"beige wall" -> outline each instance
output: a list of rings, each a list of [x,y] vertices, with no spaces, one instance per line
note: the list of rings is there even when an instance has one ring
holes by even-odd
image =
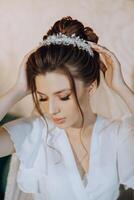
[[[23,0],[0,0],[0,76],[0,95],[6,91],[15,83],[20,63],[23,57],[28,51],[37,46],[43,35],[47,30],[56,20],[61,18],[61,17],[69,15],[82,21],[86,26],[89,25],[93,28],[100,37],[100,43],[115,52],[122,65],[122,69],[125,80],[131,88],[134,88],[134,41],[133,37],[134,31],[134,1],[130,0],[116,0],[113,4],[113,0],[70,0],[66,1],[60,0]],[[116,102],[104,83],[100,88],[94,98],[93,108],[99,113],[106,115],[114,116],[115,114],[120,114],[127,111],[118,96]],[[18,103],[9,112],[17,113],[25,116],[30,114],[33,107],[30,95]],[[101,106],[95,103],[99,94],[101,101]],[[107,104],[109,109],[105,107],[107,99],[109,100]],[[117,105],[119,109],[117,113]]]

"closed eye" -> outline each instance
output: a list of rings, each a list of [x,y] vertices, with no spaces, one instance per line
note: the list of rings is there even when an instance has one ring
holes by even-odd
[[[46,99],[40,98],[39,101],[46,101]]]
[[[59,99],[61,100],[64,101],[71,99],[68,97],[71,95],[66,96]],[[40,101],[47,101],[47,99],[41,97],[39,100]]]
[[[70,99],[69,96],[71,95],[66,96],[59,99],[63,100],[61,101],[65,101]]]

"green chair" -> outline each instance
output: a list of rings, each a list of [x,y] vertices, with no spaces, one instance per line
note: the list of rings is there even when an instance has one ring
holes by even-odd
[[[7,156],[0,158],[0,200],[4,200],[4,196],[6,189],[7,180],[9,169],[11,157],[11,155],[10,155],[8,156]],[[20,117],[19,116],[11,115],[12,114],[7,114],[0,123],[0,126],[4,125],[3,124],[16,119]]]

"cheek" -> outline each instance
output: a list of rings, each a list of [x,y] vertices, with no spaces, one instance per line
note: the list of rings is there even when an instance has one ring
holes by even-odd
[[[67,103],[62,106],[61,111],[62,112],[66,114],[66,116],[70,117],[71,118],[78,115],[79,111],[77,105],[76,106],[75,102],[71,101]]]

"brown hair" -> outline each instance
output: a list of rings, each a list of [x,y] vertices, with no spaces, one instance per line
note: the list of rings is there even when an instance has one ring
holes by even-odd
[[[39,47],[36,51],[29,56],[27,63],[27,78],[28,86],[32,93],[33,100],[36,108],[39,113],[43,118],[46,121],[39,104],[38,98],[37,97],[35,80],[36,76],[41,74],[45,75],[47,73],[45,72],[61,71],[67,76],[70,82],[71,88],[72,88],[76,103],[82,116],[82,128],[84,123],[84,116],[77,97],[75,84],[74,79],[75,78],[82,80],[85,86],[90,84],[96,80],[97,80],[97,86],[99,86],[100,80],[100,63],[99,54],[95,51],[93,51],[94,55],[93,57],[87,52],[78,48],[77,46],[75,47],[72,45],[67,46],[63,45],[57,45],[51,44],[48,46],[43,46]],[[70,37],[73,33],[81,38],[96,43],[98,42],[98,36],[94,33],[92,28],[88,27],[84,27],[84,25],[79,21],[69,16],[66,16],[54,23],[54,24],[48,31],[46,35],[44,35],[43,40],[44,40],[50,35],[55,34],[60,32]],[[85,150],[87,151],[81,139],[81,142]],[[48,124],[47,127],[48,129]]]

